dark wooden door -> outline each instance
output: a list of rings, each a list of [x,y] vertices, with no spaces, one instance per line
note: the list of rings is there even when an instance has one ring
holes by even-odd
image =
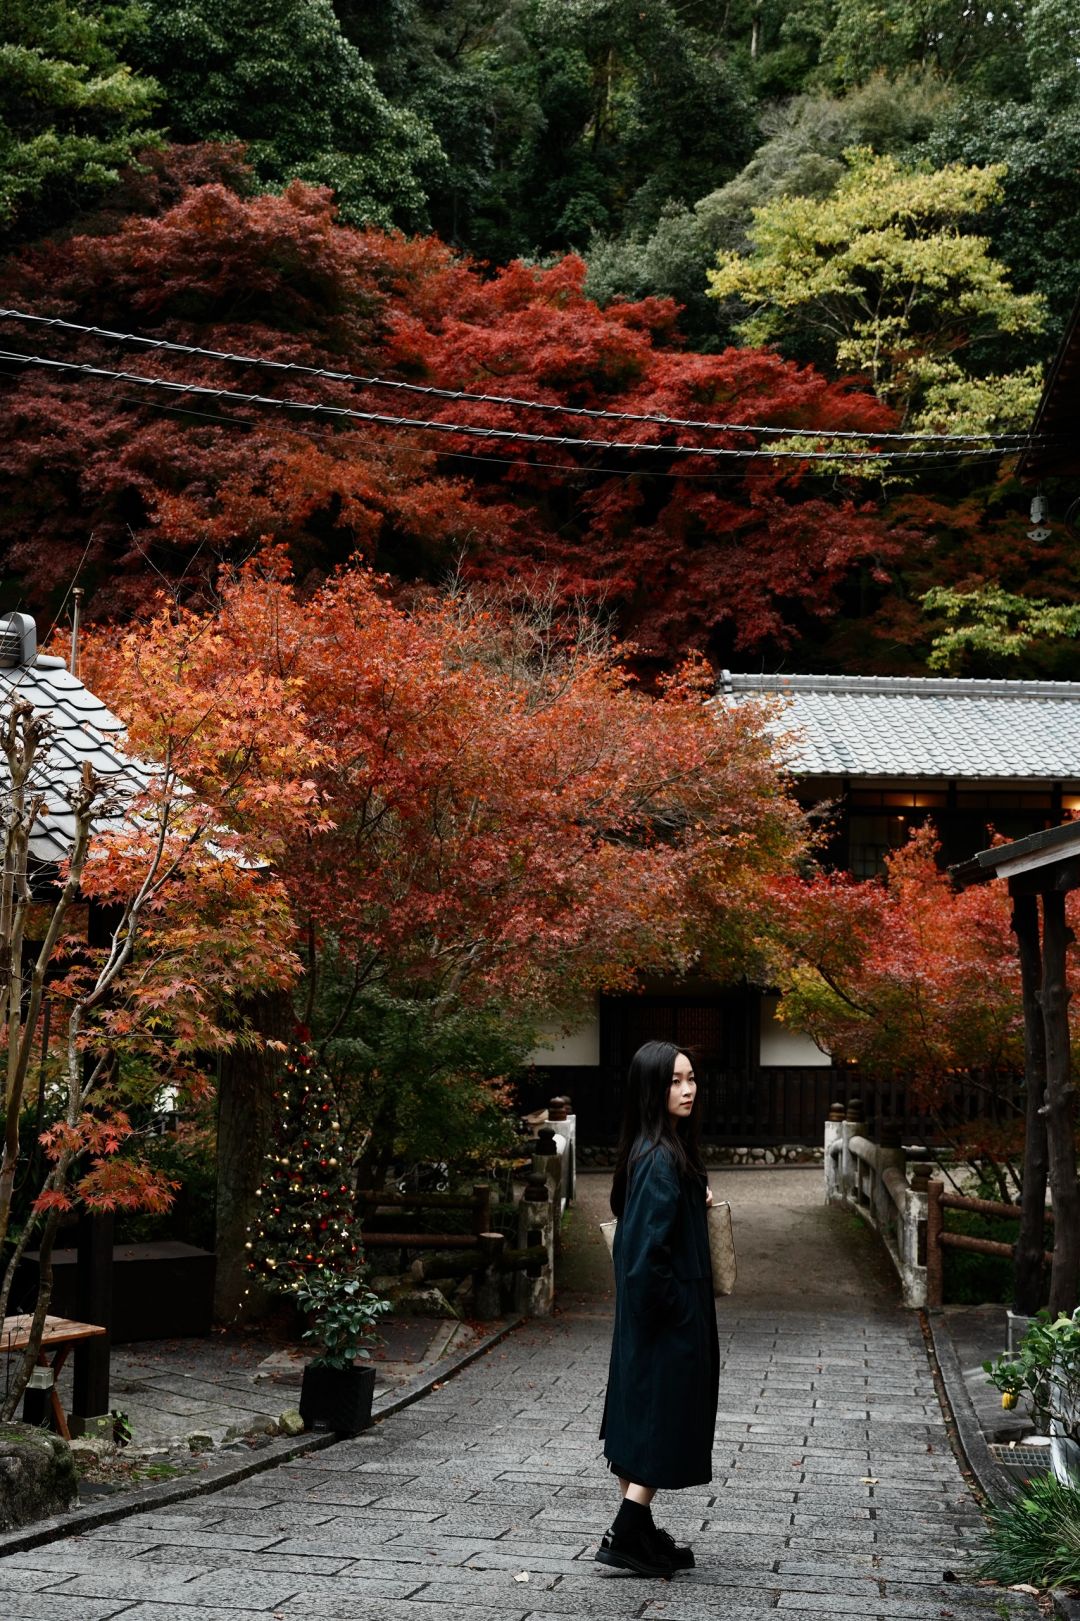
[[[715,994],[626,996],[601,1000],[601,1065],[614,1126],[621,1115],[623,1090],[632,1055],[648,1040],[670,1041],[688,1054],[693,1061],[702,1101],[702,1128],[704,1137],[719,1140],[738,1132],[736,1118],[744,1113],[753,1091],[753,1074],[757,1067],[757,1042],[753,1039],[759,1004],[758,996],[748,991],[719,991]]]

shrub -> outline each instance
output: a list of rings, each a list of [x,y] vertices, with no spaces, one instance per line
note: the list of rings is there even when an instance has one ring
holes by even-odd
[[[944,1299],[951,1304],[1012,1303],[1014,1290],[1014,1264],[1011,1258],[955,1249],[947,1246],[944,1251]],[[1018,1223],[1004,1218],[989,1217],[966,1211],[946,1211],[946,1227],[950,1231],[1011,1244],[1015,1243]]]
[[[1060,1484],[1053,1475],[1035,1477],[1020,1495],[990,1510],[987,1534],[988,1551],[979,1566],[978,1574],[1006,1585],[1028,1583],[1041,1588],[1080,1585],[1080,1492]]]

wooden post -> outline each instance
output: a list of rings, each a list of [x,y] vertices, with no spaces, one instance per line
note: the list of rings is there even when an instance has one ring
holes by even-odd
[[[1055,1243],[1049,1303],[1050,1314],[1071,1313],[1077,1302],[1078,1272],[1080,1268],[1080,1195],[1076,1180],[1075,1123],[1076,1119],[1075,1090],[1071,1078],[1070,1037],[1068,1017],[1069,994],[1066,975],[1067,950],[1071,934],[1066,922],[1064,892],[1052,889],[1042,895],[1043,935],[1041,1004],[1046,1044],[1046,1121],[1049,1177],[1055,1215]]]
[[[501,1314],[501,1295],[499,1267],[505,1246],[505,1235],[501,1232],[479,1232],[478,1239],[481,1260],[474,1275],[473,1288],[473,1313],[480,1321],[491,1321]]]
[[[489,1184],[474,1184],[472,1191],[473,1205],[473,1233],[479,1235],[488,1232],[492,1227],[491,1214],[491,1188]]]
[[[943,1303],[943,1248],[941,1241],[944,1219],[942,1200],[944,1192],[944,1182],[939,1178],[928,1179],[927,1188],[926,1260],[927,1309],[940,1309]]]
[[[87,1421],[109,1414],[114,1230],[113,1213],[87,1214],[80,1216],[77,1234],[77,1293],[76,1316],[81,1321],[103,1326],[107,1330],[106,1335],[80,1341],[74,1350],[73,1385],[70,1426],[73,1435],[82,1434]]]
[[[1023,1155],[1020,1226],[1014,1254],[1013,1312],[1027,1317],[1036,1314],[1043,1302],[1045,1275],[1044,1250],[1045,1209],[1048,1174],[1048,1154],[1046,1116],[1043,1111],[1046,1092],[1046,1037],[1040,998],[1042,967],[1039,933],[1038,903],[1034,894],[1021,894],[1013,892],[1012,928],[1017,941],[1021,975],[1024,1020],[1025,1078],[1026,1111]]]

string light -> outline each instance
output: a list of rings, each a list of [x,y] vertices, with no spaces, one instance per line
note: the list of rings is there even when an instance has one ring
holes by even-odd
[[[294,1049],[285,1064],[286,1081],[274,1094],[277,1111],[276,1140],[267,1156],[263,1186],[270,1191],[271,1204],[260,1203],[260,1212],[248,1234],[249,1271],[274,1279],[274,1287],[288,1292],[301,1284],[311,1268],[346,1267],[354,1269],[363,1255],[353,1229],[353,1194],[338,1168],[339,1142],[331,1135],[341,1128],[327,1094],[328,1079],[316,1069],[314,1057],[306,1048]],[[320,1249],[312,1248],[316,1232]]]

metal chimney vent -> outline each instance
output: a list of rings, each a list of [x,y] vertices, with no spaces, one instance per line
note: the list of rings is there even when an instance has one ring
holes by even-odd
[[[0,667],[8,668],[32,665],[37,655],[36,624],[31,616],[19,611],[0,616]]]

